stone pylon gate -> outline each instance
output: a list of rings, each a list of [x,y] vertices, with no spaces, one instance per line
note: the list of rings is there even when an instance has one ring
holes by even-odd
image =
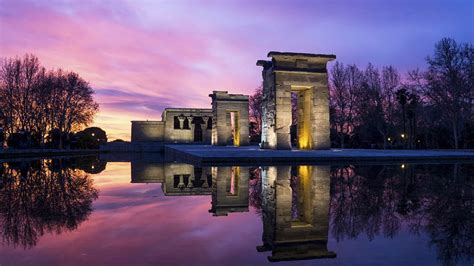
[[[292,122],[292,111],[291,94],[295,93],[297,97],[297,115],[298,119],[297,134],[298,149],[330,149],[329,98],[327,67],[327,62],[336,59],[335,55],[312,54],[281,52],[269,52],[268,57],[272,57],[272,61],[259,60],[256,64],[263,67],[262,75],[264,80],[263,89],[262,141],[262,148],[271,149],[291,149],[290,129]]]
[[[212,99],[212,111],[213,115],[212,126],[212,135],[211,139],[212,145],[225,145],[232,144],[235,146],[249,145],[249,98],[247,95],[237,94],[230,94],[226,91],[213,91],[213,93],[209,95]]]

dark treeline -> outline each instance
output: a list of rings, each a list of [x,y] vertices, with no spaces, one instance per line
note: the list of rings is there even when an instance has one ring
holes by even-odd
[[[98,105],[93,98],[94,89],[76,73],[60,70],[46,70],[40,63],[36,56],[28,54],[21,58],[17,57],[3,60],[0,69],[0,143],[7,141],[8,145],[19,148],[34,147],[56,146],[55,148],[69,147],[69,141],[73,132],[79,130],[92,122],[94,116],[98,110]]]
[[[434,54],[426,58],[428,68],[424,70],[413,70],[402,76],[393,66],[386,66],[379,69],[370,64],[363,70],[355,65],[346,65],[337,61],[329,72],[331,135],[332,146],[344,148],[474,148],[474,46],[468,43],[458,43],[448,37],[439,41],[435,46]],[[250,131],[254,141],[259,139],[261,124],[261,101],[262,93],[260,88],[250,99],[250,114],[253,126]]]
[[[403,165],[402,167],[394,165],[354,166],[333,167],[331,173],[331,201],[330,212],[331,234],[338,242],[344,239],[355,239],[363,235],[371,240],[378,236],[393,238],[405,229],[411,234],[426,234],[429,240],[428,245],[436,251],[437,259],[444,265],[456,265],[462,261],[468,261],[474,254],[474,245],[472,237],[474,232],[474,221],[472,213],[474,209],[473,184],[472,176],[474,172],[472,165],[455,164],[453,165]]]

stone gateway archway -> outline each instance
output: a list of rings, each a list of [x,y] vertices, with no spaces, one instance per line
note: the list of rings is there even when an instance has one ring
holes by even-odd
[[[212,145],[224,145],[242,146],[249,145],[249,98],[247,95],[237,94],[230,94],[226,91],[213,91],[213,93],[209,95],[212,99],[212,111],[213,115],[212,122],[212,134],[211,141]]]
[[[299,149],[330,149],[329,98],[327,67],[327,62],[336,59],[335,55],[312,54],[281,52],[269,52],[268,57],[272,57],[272,61],[258,60],[257,65],[262,66],[263,86],[262,138],[261,147],[267,149],[291,149],[290,129],[292,122],[292,109],[291,96],[292,92],[297,94],[297,115],[298,119],[297,134],[297,145]]]

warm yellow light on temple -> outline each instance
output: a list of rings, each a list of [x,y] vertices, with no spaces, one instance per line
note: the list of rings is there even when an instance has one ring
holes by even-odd
[[[309,149],[310,147],[309,138],[308,134],[303,134],[305,133],[301,134],[298,140],[298,145],[299,149]]]
[[[310,118],[311,120],[310,90],[306,89],[307,90],[301,90],[297,92],[298,96],[298,100],[297,104],[298,110],[298,149],[312,149],[311,127]]]
[[[234,146],[240,146],[240,132],[239,115],[240,117],[239,112],[231,112],[231,116],[233,129],[233,140]]]

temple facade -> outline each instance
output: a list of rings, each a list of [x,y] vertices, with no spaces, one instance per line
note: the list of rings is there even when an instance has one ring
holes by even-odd
[[[269,52],[268,57],[272,57],[272,61],[259,60],[256,64],[263,67],[262,75],[263,79],[262,134],[261,147],[267,149],[291,149],[290,128],[292,124],[292,93],[297,100],[297,149],[330,149],[329,98],[327,67],[327,62],[336,59],[335,55],[314,54],[281,52]]]
[[[226,91],[214,91],[209,95],[212,99],[212,109],[182,108],[166,108],[162,114],[162,121],[131,121],[131,139],[132,143],[146,143],[150,142],[169,143],[195,143],[221,145],[229,145],[240,146],[249,144],[249,96],[240,94],[230,94]]]
[[[269,52],[267,56],[272,60],[257,60],[257,65],[263,67],[262,75],[263,79],[262,108],[261,149],[292,149],[291,130],[292,124],[296,119],[296,144],[298,149],[330,149],[329,91],[328,86],[327,63],[335,59],[335,55],[282,52]],[[162,143],[199,143],[225,146],[229,145],[238,146],[249,145],[249,96],[240,94],[230,94],[226,91],[214,91],[210,95],[212,109],[168,108],[163,111],[161,121],[132,121],[131,139],[133,143],[157,142]],[[292,99],[296,101],[296,112],[293,112],[293,106]]]
[[[212,99],[212,111],[214,120],[212,126],[212,139],[211,141],[213,145],[232,145],[236,146],[247,145],[249,144],[249,96],[240,94],[230,94],[226,91],[213,91],[213,93],[209,95]]]
[[[132,126],[131,133],[131,138],[132,142],[156,142],[179,143],[190,143],[194,142],[201,143],[211,143],[212,115],[213,117],[212,109],[178,108],[166,108],[162,114],[162,121],[131,121]]]

